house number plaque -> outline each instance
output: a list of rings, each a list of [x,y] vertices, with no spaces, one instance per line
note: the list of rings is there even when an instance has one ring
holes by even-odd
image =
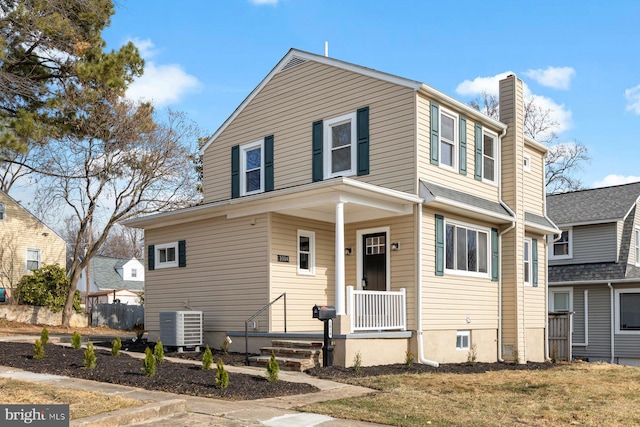
[[[290,263],[289,257],[288,255],[277,255],[278,262]]]

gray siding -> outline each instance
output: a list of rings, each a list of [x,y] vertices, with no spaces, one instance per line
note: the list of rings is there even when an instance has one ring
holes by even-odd
[[[615,357],[632,358],[640,358],[640,333],[636,333],[632,334],[615,334]],[[640,288],[640,283],[631,284],[622,286],[615,286],[616,289],[622,289],[629,288],[636,289]],[[619,316],[618,312],[615,316]]]
[[[578,289],[574,289],[573,296],[573,308],[574,312],[573,317],[573,329],[572,342],[577,343],[585,343],[585,308],[584,289]]]
[[[572,227],[573,244],[572,249],[573,255],[572,259],[550,260],[548,265],[561,265],[590,263],[615,262],[617,259],[617,235],[616,223],[610,223],[608,224],[602,224]]]
[[[587,358],[595,360],[608,360],[610,357],[610,333],[611,329],[610,316],[610,291],[608,287],[604,286],[576,286],[574,289],[574,304],[577,298],[583,298],[583,290],[589,289],[589,313],[588,317],[589,335],[589,344],[587,347],[579,346],[574,346],[573,351],[574,357]],[[577,315],[577,308],[575,304],[574,307]],[[584,315],[584,309],[582,309],[582,315]],[[574,318],[574,326],[576,322]]]

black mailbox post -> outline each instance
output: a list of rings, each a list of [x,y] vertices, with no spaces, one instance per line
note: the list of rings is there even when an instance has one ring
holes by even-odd
[[[323,357],[323,367],[333,366],[333,346],[331,341],[332,337],[332,320],[337,317],[335,307],[331,306],[322,306],[314,305],[312,312],[312,317],[324,322],[324,334]]]

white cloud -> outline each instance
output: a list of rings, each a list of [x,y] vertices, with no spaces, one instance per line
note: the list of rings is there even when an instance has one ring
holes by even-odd
[[[627,103],[626,110],[629,111],[633,111],[634,114],[640,115],[640,85],[636,86],[625,90],[625,98],[627,99]]]
[[[148,39],[143,40],[133,39],[133,41],[139,49],[142,57],[145,58],[145,66],[143,75],[136,79],[128,88],[126,94],[129,99],[152,102],[157,107],[161,107],[180,102],[183,96],[187,93],[191,93],[197,91],[202,85],[200,81],[194,76],[189,74],[178,64],[169,64],[163,65],[157,64],[149,59],[158,53],[153,43]]]
[[[527,84],[523,82],[523,92],[525,100],[534,99],[536,105],[540,107],[542,111],[549,111],[549,119],[558,123],[557,127],[553,129],[554,134],[558,134],[572,127],[572,112],[563,104],[559,104],[549,97],[533,94]],[[499,81],[514,73],[510,71],[493,76],[477,77],[472,80],[466,80],[459,84],[456,89],[457,93],[464,96],[475,97],[481,96],[483,92],[497,97],[499,90]],[[537,139],[544,140],[545,135],[540,135]]]
[[[249,1],[255,5],[277,5],[279,1],[280,0],[251,0]]]
[[[604,179],[593,182],[593,188],[612,186],[630,183],[636,182],[640,182],[640,176],[625,176],[612,174],[605,177]]]
[[[533,79],[541,85],[555,89],[562,90],[568,90],[572,79],[575,74],[575,70],[571,67],[552,67],[550,66],[544,69],[529,70],[523,73],[525,75]]]

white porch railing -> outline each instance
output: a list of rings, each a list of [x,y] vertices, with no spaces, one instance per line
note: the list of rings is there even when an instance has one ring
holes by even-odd
[[[360,291],[356,290],[351,286],[347,286],[347,314],[350,315],[351,323],[351,332],[362,331],[367,331],[406,330],[406,290],[403,288],[396,292],[376,291]]]

